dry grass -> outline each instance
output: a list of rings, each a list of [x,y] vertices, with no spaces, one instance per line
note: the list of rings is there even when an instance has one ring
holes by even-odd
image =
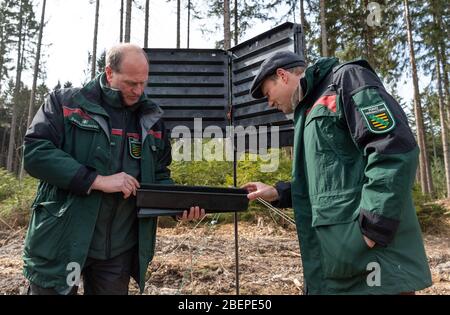
[[[230,224],[216,225],[200,225],[194,230],[192,226],[184,225],[159,229],[155,258],[149,268],[149,273],[145,294],[235,294],[234,226]],[[300,254],[296,231],[292,228],[283,228],[267,220],[254,224],[243,222],[239,223],[240,294],[283,294],[297,295],[302,293],[303,280]],[[25,228],[17,230],[5,227],[0,233],[0,294],[20,294],[26,286],[26,282],[21,273],[22,264],[21,260]],[[450,219],[446,220],[440,231],[424,234],[425,245],[434,282],[433,286],[417,294],[450,294]],[[130,294],[139,294],[135,282],[130,285]],[[450,201],[443,201],[445,205],[450,207]]]

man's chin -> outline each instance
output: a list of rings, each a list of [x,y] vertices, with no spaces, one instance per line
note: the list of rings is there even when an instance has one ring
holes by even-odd
[[[125,101],[125,105],[130,106],[132,106],[137,103],[139,99],[135,99],[131,100],[127,100]]]
[[[293,110],[290,108],[284,108],[280,110],[285,114],[289,114],[293,113]]]

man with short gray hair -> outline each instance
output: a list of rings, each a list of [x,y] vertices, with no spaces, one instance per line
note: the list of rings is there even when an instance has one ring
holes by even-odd
[[[121,44],[109,49],[105,71],[82,88],[61,89],[52,92],[38,111],[25,137],[24,167],[31,176],[41,179],[37,194],[32,206],[32,214],[25,242],[24,255],[24,274],[30,282],[28,294],[76,294],[79,280],[82,274],[85,294],[127,294],[131,275],[137,282],[143,292],[147,267],[154,254],[157,222],[156,218],[137,218],[136,201],[136,191],[142,183],[172,184],[169,167],[171,160],[171,146],[162,119],[163,111],[146,97],[144,91],[147,84],[149,69],[148,57],[140,47],[132,44]],[[198,219],[204,215],[204,210],[193,206],[189,212],[185,211],[183,219],[187,220]]]

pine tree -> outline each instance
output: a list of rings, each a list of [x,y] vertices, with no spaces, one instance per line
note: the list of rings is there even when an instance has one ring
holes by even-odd
[[[435,88],[437,89],[440,125],[441,129],[441,135],[444,167],[446,183],[446,196],[450,199],[450,160],[449,135],[447,123],[446,110],[448,107],[448,102],[446,105],[448,98],[444,97],[445,93],[448,96],[448,92],[444,93],[443,88],[445,84],[443,77],[447,77],[445,71],[445,67],[440,67],[443,63],[442,56],[446,55],[441,52],[446,36],[445,32],[443,32],[442,21],[443,11],[445,15],[444,7],[442,6],[443,2],[439,0],[431,0],[427,9],[428,16],[432,15],[424,24],[423,31],[424,45],[428,46],[426,51],[430,51],[430,55],[434,55],[431,60],[434,62],[434,67]]]
[[[8,78],[9,71],[10,69],[8,65],[11,61],[9,54],[13,45],[12,35],[14,31],[14,27],[12,23],[13,15],[12,9],[14,1],[10,0],[4,0],[0,2],[0,93],[2,90],[2,83],[5,78]]]
[[[189,50],[190,46],[190,32],[191,14],[192,4],[192,0],[188,0],[187,10],[188,14],[187,21],[187,47]]]
[[[72,88],[73,87],[73,83],[69,81],[66,81],[63,86],[63,88]]]
[[[91,75],[91,79],[94,79],[96,75],[96,68],[97,48],[98,29],[99,17],[99,12],[100,0],[96,0],[95,12],[94,29],[93,43],[92,56]]]
[[[181,0],[177,0],[177,21],[176,26],[177,24],[176,41],[176,48],[180,48],[181,27]]]
[[[217,18],[222,22],[213,25],[214,29],[212,31],[210,24],[206,24],[202,26],[202,34],[211,34],[221,30],[224,34],[223,39],[216,41],[216,48],[222,48],[226,47],[224,43],[227,41],[227,45],[231,46],[231,39],[233,38],[235,44],[243,37],[248,29],[256,21],[265,21],[273,19],[268,13],[272,9],[269,0],[257,1],[252,0],[239,2],[234,2],[233,10],[231,11],[229,0],[228,1],[220,0],[214,0],[210,2],[205,14],[208,19]],[[231,21],[234,20],[234,27],[232,32],[231,30]],[[225,11],[225,4],[228,3],[228,7]]]
[[[321,43],[322,43],[321,47],[322,55],[323,57],[327,57],[329,55],[328,52],[328,42],[327,44],[328,38],[327,34],[326,19],[326,7],[325,0],[320,0],[320,15],[321,35]]]
[[[96,63],[97,61],[97,73],[101,73],[105,71],[106,63],[106,50],[103,50],[99,57],[98,56]]]
[[[43,32],[45,22],[45,18],[46,0],[43,0],[42,7],[41,20],[39,28],[38,42],[37,45],[35,61],[34,70],[33,80],[29,105],[27,124],[29,126],[34,115],[35,96],[38,76],[40,71],[39,67],[40,63],[41,51]]]
[[[31,51],[27,48],[38,29],[38,24],[35,19],[32,2],[31,0],[21,0],[18,4],[16,19],[17,26],[16,30],[17,48],[16,70],[16,74],[14,92],[14,100],[12,103],[12,114],[10,128],[10,135],[9,139],[7,161],[6,166],[8,171],[13,172],[16,168],[17,164],[15,160],[16,144],[17,120],[19,116],[19,108],[20,104],[26,104],[29,102],[19,103],[19,96],[21,96],[22,81],[21,80],[23,71],[28,67],[27,60],[29,60],[27,54]]]
[[[119,38],[119,42],[122,43],[124,39],[123,21],[124,19],[124,0],[121,0],[120,15],[120,25]]]
[[[420,95],[416,61],[413,37],[413,26],[412,26],[408,0],[404,0],[404,13],[407,31],[407,37],[409,45],[410,57],[414,90],[414,110],[416,118],[416,126],[417,138],[420,151],[419,164],[420,179],[422,191],[425,194],[432,194],[433,190],[432,183],[430,166],[426,147],[423,114]]]
[[[201,19],[201,15],[199,10],[197,9],[198,5],[196,1],[192,0],[188,0],[186,5],[187,15],[187,48],[190,48],[190,43],[191,25],[191,21],[195,19]]]
[[[126,3],[125,25],[125,33],[124,42],[128,43],[130,42],[131,34],[131,25],[132,7],[132,0],[127,0]]]
[[[334,2],[329,2],[329,12],[327,16],[328,39],[330,55],[335,55],[342,61],[347,61],[359,58],[363,58],[367,60],[382,78],[395,89],[399,78],[403,74],[406,63],[404,46],[406,42],[406,36],[404,28],[404,21],[402,18],[402,4],[397,0],[390,0],[388,6],[374,2],[366,1],[357,2],[347,1],[343,4]]]
[[[7,160],[6,167],[9,172],[13,172],[14,155],[16,147],[15,146],[15,139],[16,129],[18,110],[18,104],[17,102],[19,97],[21,78],[22,70],[21,66],[22,56],[22,48],[23,42],[22,38],[24,21],[25,1],[21,0],[19,3],[18,24],[17,32],[18,30],[17,41],[18,44],[17,51],[16,82],[15,81],[14,96],[14,102],[12,103],[13,109],[13,113],[11,118],[10,131]]]
[[[148,46],[149,28],[149,0],[146,0],[145,5],[145,11],[144,36],[144,47],[147,48]]]
[[[438,94],[439,108],[441,127],[441,133],[443,149],[443,154],[445,171],[446,183],[447,198],[450,198],[450,152],[448,138],[448,130],[446,122],[445,111],[444,99],[442,91],[442,82],[440,65],[441,63],[440,54],[437,48],[435,53],[436,57],[436,62],[437,84]]]

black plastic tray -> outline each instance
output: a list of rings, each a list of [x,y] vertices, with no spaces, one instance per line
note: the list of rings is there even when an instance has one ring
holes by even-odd
[[[239,212],[247,210],[249,202],[247,196],[248,192],[244,189],[216,187],[173,185],[156,185],[144,184],[137,191],[137,207],[139,208],[138,217],[146,217],[167,215],[171,216],[179,214],[193,206],[198,206],[205,209],[206,213],[231,212]]]

